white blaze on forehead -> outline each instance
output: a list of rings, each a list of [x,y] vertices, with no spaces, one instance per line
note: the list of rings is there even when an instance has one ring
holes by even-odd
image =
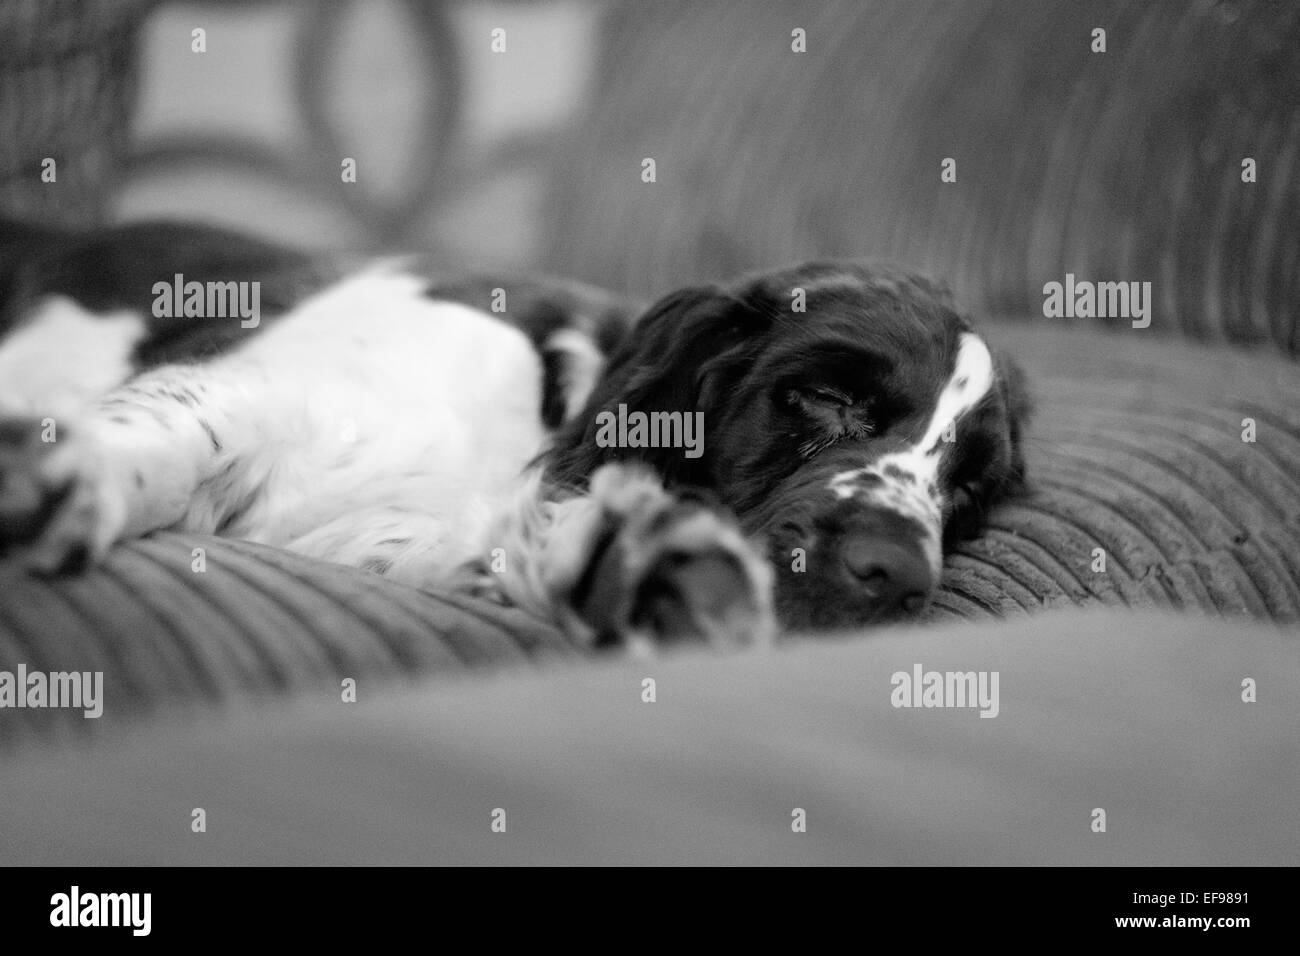
[[[954,424],[984,398],[993,384],[993,363],[991,354],[982,339],[972,333],[962,333],[959,337],[958,352],[953,373],[939,397],[934,414],[924,436],[917,446],[927,452],[941,439],[946,429]],[[937,451],[933,460],[938,461]]]
[[[988,347],[976,334],[966,332],[960,335],[954,370],[938,397],[930,421],[919,440],[864,467],[836,474],[830,481],[830,490],[839,498],[861,497],[868,504],[894,511],[917,521],[925,531],[921,544],[936,581],[942,564],[941,542],[943,494],[937,479],[944,451],[951,444],[943,440],[946,432],[955,436],[956,424],[988,394],[994,382],[993,360]]]

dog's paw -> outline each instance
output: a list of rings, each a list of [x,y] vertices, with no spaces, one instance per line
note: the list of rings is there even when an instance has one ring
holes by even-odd
[[[47,433],[40,419],[0,415],[0,557],[37,571],[51,573],[80,570],[101,558],[118,535],[123,523],[124,505],[101,478],[103,471],[93,446],[60,429],[56,440],[45,441]]]
[[[769,642],[775,635],[775,621],[771,607],[771,569],[730,518],[701,501],[675,496],[664,490],[658,478],[642,470],[622,465],[606,465],[593,475],[589,496],[600,518],[589,540],[589,559],[582,575],[568,595],[567,605],[594,632],[598,643],[661,644],[700,640],[717,646],[739,646]]]

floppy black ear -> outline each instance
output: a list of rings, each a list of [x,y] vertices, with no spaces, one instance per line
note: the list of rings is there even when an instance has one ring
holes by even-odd
[[[680,448],[642,448],[602,447],[596,440],[600,412],[617,412],[620,403],[630,411],[692,413],[703,410],[701,390],[709,384],[709,379],[747,337],[749,311],[736,299],[714,286],[681,289],[657,301],[638,321],[615,353],[584,409],[558,432],[546,466],[549,479],[580,488],[595,469],[609,461],[634,459],[646,462],[670,484],[709,485],[703,458],[688,459]]]
[[[1032,415],[1032,403],[1025,374],[1018,364],[1004,353],[998,352],[995,357],[995,374],[1006,412],[1009,430],[1011,449],[1011,471],[1012,487],[1008,490],[1015,492],[1023,490],[1026,482],[1026,474],[1022,446],[1022,434]]]

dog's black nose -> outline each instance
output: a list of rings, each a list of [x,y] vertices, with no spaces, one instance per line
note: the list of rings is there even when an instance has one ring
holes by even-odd
[[[886,613],[901,611],[911,615],[924,608],[932,586],[931,573],[923,554],[915,544],[869,534],[857,533],[846,537],[840,550],[844,564],[879,608]]]

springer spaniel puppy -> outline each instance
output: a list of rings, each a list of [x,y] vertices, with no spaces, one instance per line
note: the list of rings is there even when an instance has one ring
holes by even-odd
[[[945,542],[977,529],[987,509],[1023,477],[1018,437],[1025,404],[1019,374],[995,356],[939,289],[909,274],[860,264],[820,263],[672,293],[643,312],[596,289],[533,280],[439,283],[395,263],[348,272],[214,228],[167,224],[133,225],[79,237],[0,223],[0,548],[8,559],[51,574],[97,562],[115,542],[166,528],[244,538],[359,567],[417,585],[451,585],[546,616],[585,644],[699,639],[725,644],[766,640],[777,628],[864,624],[917,614],[939,586]],[[199,301],[187,317],[179,299],[192,282],[254,288],[255,309],[239,313]]]

